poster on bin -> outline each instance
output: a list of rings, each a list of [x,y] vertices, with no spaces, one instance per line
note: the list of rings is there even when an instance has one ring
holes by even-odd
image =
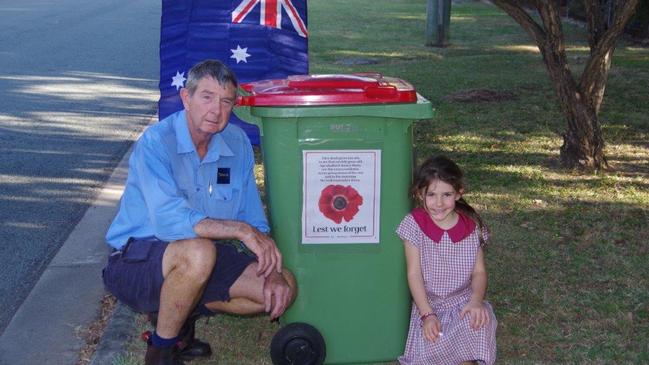
[[[303,155],[303,183],[302,244],[347,244],[378,243],[379,237],[381,162],[381,150],[304,150]]]

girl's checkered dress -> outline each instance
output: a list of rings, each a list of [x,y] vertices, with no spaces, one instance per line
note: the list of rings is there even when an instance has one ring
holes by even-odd
[[[402,365],[454,365],[466,361],[478,360],[482,364],[494,364],[496,356],[496,340],[495,335],[497,322],[490,304],[485,301],[491,317],[490,323],[479,330],[474,330],[470,327],[468,314],[462,321],[459,313],[471,298],[471,276],[480,244],[478,235],[479,230],[468,217],[461,215],[456,226],[447,231],[440,230],[430,218],[423,225],[421,219],[415,220],[416,210],[406,216],[398,227],[397,232],[402,240],[410,242],[419,249],[422,273],[429,303],[440,320],[443,336],[439,337],[436,342],[429,342],[423,335],[419,311],[413,302],[408,337],[404,354],[398,359]],[[440,237],[438,243],[428,236]],[[487,232],[482,232],[486,239]]]

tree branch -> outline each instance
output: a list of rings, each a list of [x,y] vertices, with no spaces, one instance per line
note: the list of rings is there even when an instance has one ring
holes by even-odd
[[[546,32],[546,39],[545,52],[551,53],[553,62],[558,66],[567,67],[567,61],[565,51],[565,47],[563,39],[563,33],[561,20],[558,9],[554,1],[550,0],[551,1],[537,1],[537,6],[540,17]]]
[[[491,0],[494,4],[503,10],[519,23],[524,30],[532,37],[540,48],[545,43],[546,33],[544,29],[521,7],[517,1],[507,0]]]
[[[604,32],[606,27],[601,9],[600,1],[596,0],[584,0],[584,7],[588,30],[588,42],[591,49],[594,48]]]
[[[622,6],[616,9],[612,25],[602,34],[600,39],[598,39],[594,48],[591,52],[595,54],[606,54],[609,50],[613,48],[618,37],[623,31],[626,25],[635,12],[635,8],[640,0],[628,0],[623,2]]]
[[[617,7],[611,27],[605,30],[597,39],[593,36],[595,43],[591,45],[591,53],[580,79],[580,89],[590,98],[597,112],[603,99],[604,88],[611,62],[611,58],[617,39],[634,13],[639,0],[629,0],[623,2],[621,6]],[[603,18],[599,20],[603,23]],[[584,0],[587,2],[592,0]]]
[[[538,10],[541,20],[546,32],[546,37],[545,42],[540,49],[543,55],[546,66],[557,92],[562,109],[569,110],[569,105],[577,95],[578,91],[577,84],[568,66],[561,20],[558,8],[556,2],[552,0],[536,0],[535,4]]]

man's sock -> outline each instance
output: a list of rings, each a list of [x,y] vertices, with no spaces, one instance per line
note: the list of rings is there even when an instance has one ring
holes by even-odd
[[[179,337],[177,336],[176,336],[172,338],[165,338],[161,337],[154,331],[152,336],[151,338],[151,342],[153,346],[161,348],[170,347],[174,345],[179,341]]]

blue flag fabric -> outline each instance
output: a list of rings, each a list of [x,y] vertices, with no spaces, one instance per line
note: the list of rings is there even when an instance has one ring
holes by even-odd
[[[266,79],[284,78],[289,75],[300,74],[308,74],[307,0],[162,0],[162,10],[160,48],[160,83],[159,120],[163,119],[167,116],[183,108],[179,93],[186,80],[188,70],[196,63],[208,58],[217,59],[228,65],[236,74],[240,82],[248,82]],[[259,144],[259,133],[256,126],[242,122],[233,114],[230,121],[239,125],[247,132],[253,144]]]

